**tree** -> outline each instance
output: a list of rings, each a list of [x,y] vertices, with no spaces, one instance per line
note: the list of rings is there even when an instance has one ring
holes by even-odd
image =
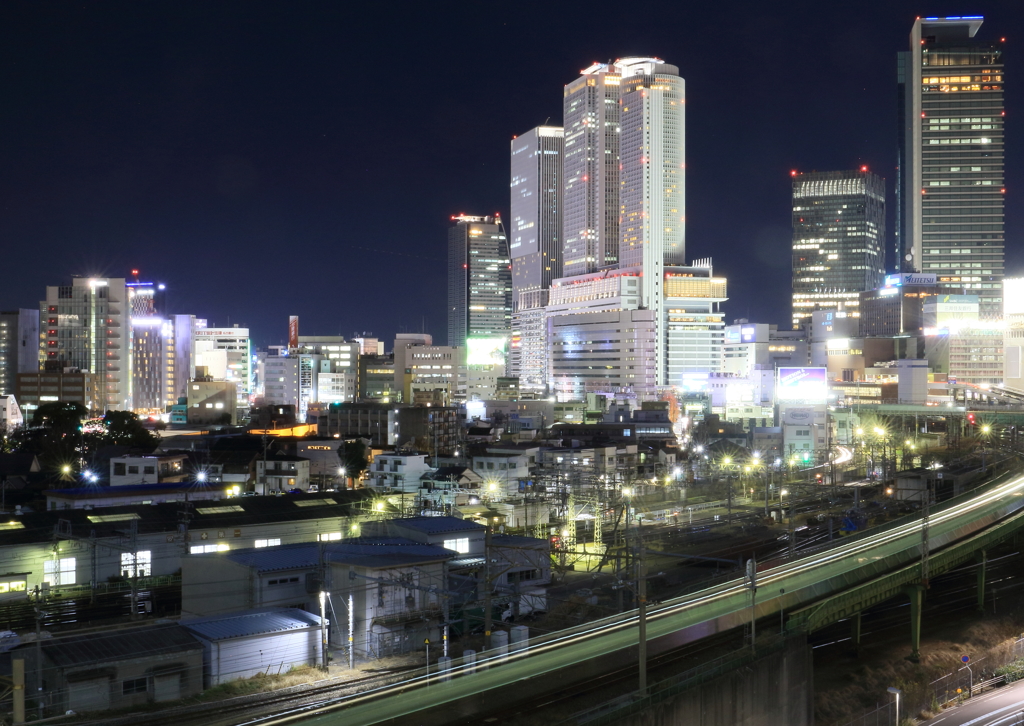
[[[106,430],[103,443],[128,446],[135,448],[152,450],[158,443],[158,438],[144,427],[136,414],[128,411],[120,411],[110,410],[104,417],[104,423]]]
[[[363,472],[367,467],[367,457],[366,446],[360,438],[354,440],[345,442],[339,453],[347,477],[358,479]]]
[[[32,425],[36,427],[43,426],[60,434],[75,433],[79,430],[83,419],[88,413],[87,409],[79,403],[58,401],[43,403],[33,412]]]

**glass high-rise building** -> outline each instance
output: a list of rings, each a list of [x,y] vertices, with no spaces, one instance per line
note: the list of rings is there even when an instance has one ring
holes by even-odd
[[[657,384],[667,386],[667,334],[664,326],[665,266],[685,265],[684,231],[685,227],[685,86],[677,67],[653,58],[631,58],[615,63],[621,74],[620,148],[620,227],[619,268],[638,267],[642,269],[641,306],[654,311],[658,329],[656,338]]]
[[[563,187],[562,176],[563,146],[563,128],[540,126],[511,141],[511,225],[509,245],[512,264],[512,299],[511,338],[508,350],[509,374],[520,379],[520,389],[541,392],[545,391],[546,365],[546,329],[544,311],[551,282],[562,276]]]
[[[793,194],[792,217],[793,236],[792,249],[792,322],[794,329],[810,321],[813,311],[858,307],[860,291],[876,289],[884,283],[885,183],[883,179],[863,167],[859,170],[804,173],[793,172],[792,183]]]
[[[510,332],[512,305],[512,277],[507,238],[500,217],[459,215],[452,218],[455,223],[449,230],[448,241],[448,341],[450,346],[465,346],[467,337],[507,337]]]
[[[564,158],[563,174],[565,194],[564,198],[563,271],[566,276],[584,274],[617,263],[619,242],[619,152],[620,72],[617,63],[596,63],[582,71],[580,77],[565,86],[563,94]]]
[[[910,49],[898,56],[898,99],[900,104],[897,241],[903,272],[936,273],[940,292],[979,295],[981,316],[997,316],[1002,314],[1002,282],[1004,274],[1004,76],[1001,42],[976,39],[983,17],[918,18],[910,34]]]

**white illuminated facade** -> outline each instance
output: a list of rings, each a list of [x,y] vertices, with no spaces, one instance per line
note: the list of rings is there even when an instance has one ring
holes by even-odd
[[[251,347],[248,329],[236,327],[228,328],[204,328],[193,330],[193,358],[195,366],[205,366],[214,381],[229,381],[236,385],[238,408],[247,412],[249,407],[253,386]]]
[[[41,366],[47,369],[73,367],[97,375],[101,410],[131,410],[133,406],[133,339],[127,286],[125,278],[74,278],[71,285],[47,287],[46,298],[40,305],[40,327],[39,354]]]

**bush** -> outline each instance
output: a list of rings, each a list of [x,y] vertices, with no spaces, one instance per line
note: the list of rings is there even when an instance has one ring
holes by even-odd
[[[1007,684],[1024,678],[1024,658],[1018,658],[1018,659],[995,670],[994,674],[996,677],[1000,676],[1004,676]]]

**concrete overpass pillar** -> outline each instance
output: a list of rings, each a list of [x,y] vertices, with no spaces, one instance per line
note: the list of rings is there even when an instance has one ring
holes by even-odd
[[[980,613],[984,613],[985,599],[985,587],[987,564],[987,551],[981,550],[977,556],[978,561],[977,576],[977,608]]]
[[[915,663],[919,662],[920,656],[920,640],[921,618],[924,587],[921,585],[910,585],[905,590],[910,600],[911,612],[911,640],[912,650],[907,659]]]

